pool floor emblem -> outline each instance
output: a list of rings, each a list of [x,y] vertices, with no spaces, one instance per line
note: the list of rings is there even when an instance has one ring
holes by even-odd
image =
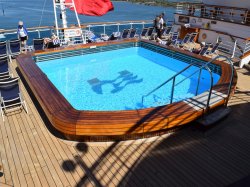
[[[126,70],[121,71],[119,72],[120,76],[125,76],[133,74],[132,73]]]
[[[101,81],[97,78],[94,78],[87,81],[91,86],[93,86],[99,84],[100,84]]]

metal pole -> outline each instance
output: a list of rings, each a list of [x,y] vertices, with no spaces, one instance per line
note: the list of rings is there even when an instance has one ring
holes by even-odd
[[[233,51],[231,58],[234,58],[235,53],[236,49],[237,40],[235,40]]]
[[[63,28],[67,28],[67,21],[66,12],[66,8],[64,2],[64,0],[60,0],[60,6],[62,18],[62,24]]]
[[[56,8],[56,4],[55,0],[53,0],[53,6],[54,10],[55,22],[56,33],[59,38],[58,24],[57,15]]]
[[[211,79],[210,82],[210,86],[208,98],[207,102],[206,111],[208,110],[211,96],[212,92],[213,82],[213,77],[212,72],[208,66],[206,64],[205,68],[209,71]]]
[[[200,78],[202,70],[202,68],[200,68],[198,79],[198,81],[196,91],[196,96],[197,96],[200,83]]]
[[[175,76],[173,79],[172,85],[171,96],[170,100],[170,104],[172,104],[174,92],[175,82]]]

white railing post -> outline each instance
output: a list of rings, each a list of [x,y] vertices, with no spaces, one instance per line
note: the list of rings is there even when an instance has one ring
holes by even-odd
[[[38,32],[38,38],[41,38],[40,31],[39,29],[35,30]]]
[[[104,30],[103,31],[104,34],[106,34],[106,24],[104,24],[103,27]]]
[[[232,54],[231,58],[234,58],[237,44],[237,40],[235,40]]]

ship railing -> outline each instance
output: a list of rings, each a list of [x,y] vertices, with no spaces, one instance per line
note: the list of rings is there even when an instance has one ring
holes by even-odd
[[[36,38],[41,38],[50,37],[52,35],[54,27],[53,29],[53,27],[45,26],[46,27],[41,27],[27,28],[29,37],[27,45],[33,45],[33,39]],[[17,29],[9,29],[7,30],[1,30],[0,33],[0,40],[3,41],[8,41],[13,39],[17,39],[18,38],[17,33]]]
[[[243,55],[249,52],[250,52],[250,38],[248,41],[247,39],[244,43],[245,45]]]
[[[139,34],[144,27],[148,27],[153,25],[153,21],[145,20],[143,21],[127,21],[115,22],[95,23],[90,23],[87,25],[82,25],[81,30],[81,35],[72,37],[65,38],[65,29],[60,28],[56,31],[54,32],[58,33],[59,38],[61,42],[61,44],[66,45],[72,45],[77,44],[86,43],[92,39],[100,39],[97,41],[102,41],[100,36],[103,35],[109,36],[114,32],[121,32],[125,29],[135,28]],[[77,29],[77,27],[72,26],[74,27],[66,28],[69,29]]]
[[[249,19],[249,10],[246,8],[229,7],[221,6],[210,5],[193,3],[178,3],[176,7],[176,13],[181,14],[198,17],[203,18],[218,20],[222,21],[233,22],[243,24],[247,24],[247,23]]]
[[[222,53],[227,55],[231,58],[240,58],[238,57],[242,56],[243,53],[242,52],[238,47],[237,40],[233,41],[235,42],[231,41],[223,41],[221,42],[219,47],[218,50]]]
[[[167,103],[161,103],[164,104],[172,104],[174,101],[174,94],[176,87],[177,86],[182,83],[186,80],[190,79],[194,76],[196,76],[195,80],[197,79],[196,91],[195,95],[198,95],[199,93],[199,86],[200,88],[202,70],[206,69],[209,73],[210,79],[209,92],[207,101],[206,106],[206,111],[209,107],[209,105],[212,92],[213,81],[213,77],[212,72],[208,66],[209,63],[210,65],[210,62],[206,62],[208,63],[201,63],[203,64],[197,63],[193,63],[189,65],[177,73],[166,81],[161,84],[151,91],[146,94],[142,96],[142,104],[144,107],[145,98],[154,93],[168,83],[172,83],[171,86],[170,92],[170,96],[165,96],[169,99],[165,99],[167,100]],[[179,75],[184,75],[182,74],[186,72],[190,74],[188,75],[183,78],[178,78]]]
[[[86,43],[88,30],[89,31],[90,31],[97,35],[98,37],[102,34],[112,35],[112,32],[122,32],[123,29],[131,28],[135,28],[137,29],[137,33],[140,33],[143,28],[145,27],[149,27],[153,25],[153,20],[142,20],[138,21],[122,21],[116,22],[94,23],[89,23],[86,25],[82,25],[80,29],[81,31],[81,35],[74,37],[65,38],[64,33],[65,29],[61,28],[57,30],[52,26],[39,27],[27,28],[29,37],[27,45],[33,45],[33,39],[36,38],[49,38],[53,35],[51,34],[54,33],[59,37],[61,45],[69,45],[82,43]],[[17,38],[17,29],[11,29],[7,30],[0,30],[0,40],[6,41]],[[67,29],[75,28],[77,28],[73,26],[72,26]]]

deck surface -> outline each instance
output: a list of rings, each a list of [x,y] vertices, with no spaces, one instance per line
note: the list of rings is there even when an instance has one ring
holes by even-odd
[[[27,115],[24,110],[13,112],[8,114],[4,123],[0,119],[0,165],[3,167],[0,170],[0,186],[70,186],[223,186],[231,184],[249,176],[250,172],[250,90],[250,79],[249,72],[240,72],[239,80],[240,88],[236,90],[235,95],[230,101],[232,112],[229,116],[217,124],[211,129],[205,131],[201,129],[194,123],[176,132],[172,132],[168,135],[164,137],[158,137],[156,141],[150,142],[143,142],[135,144],[135,141],[129,141],[131,144],[126,145],[118,143],[109,144],[105,146],[93,146],[83,143],[76,143],[72,144],[57,137],[48,121],[34,99],[28,93],[23,84],[21,84],[21,88],[28,106],[29,113]],[[15,69],[15,63],[11,63],[12,69]]]

